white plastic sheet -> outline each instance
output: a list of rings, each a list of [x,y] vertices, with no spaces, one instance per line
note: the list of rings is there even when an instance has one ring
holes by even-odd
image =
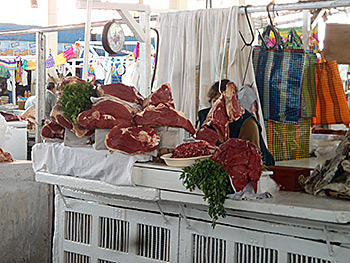
[[[105,150],[96,150],[91,147],[68,147],[61,143],[38,143],[33,146],[32,151],[33,168],[35,172],[42,170],[51,173],[56,174],[71,175],[83,178],[94,179],[117,185],[132,185],[131,175],[133,164],[137,161],[149,161],[151,157],[147,155],[129,155],[117,152],[112,152]]]

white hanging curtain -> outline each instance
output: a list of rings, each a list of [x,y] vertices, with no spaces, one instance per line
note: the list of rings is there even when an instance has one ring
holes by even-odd
[[[161,14],[160,21],[160,34],[159,57],[157,73],[157,80],[158,86],[164,83],[169,83],[172,88],[176,109],[182,111],[195,124],[198,110],[210,106],[207,97],[207,93],[211,85],[220,79],[220,71],[222,75],[221,79],[227,78],[234,82],[238,88],[245,84],[252,84],[257,95],[258,93],[255,83],[255,78],[251,58],[248,66],[248,70],[245,83],[242,83],[243,78],[249,57],[250,47],[247,47],[240,51],[244,44],[239,34],[240,30],[248,42],[251,38],[249,27],[244,15],[239,14],[239,7],[233,7],[224,9],[212,9],[192,11],[183,11],[172,13]],[[263,135],[265,138],[265,132],[262,112],[259,101],[259,120],[263,128]],[[224,53],[223,69],[221,72],[222,58]]]

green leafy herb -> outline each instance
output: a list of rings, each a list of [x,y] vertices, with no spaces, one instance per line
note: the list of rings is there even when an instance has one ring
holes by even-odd
[[[203,191],[204,195],[203,199],[208,202],[209,206],[208,211],[209,216],[212,218],[212,227],[215,228],[216,222],[219,216],[224,217],[226,216],[226,212],[224,206],[225,200],[228,194],[233,193],[228,172],[219,164],[209,159],[201,161],[196,161],[196,163],[188,167],[183,168],[183,171],[179,178],[183,180],[184,185],[188,190],[193,191],[197,188]]]
[[[95,92],[92,85],[87,82],[76,82],[78,83],[66,85],[62,88],[63,92],[60,98],[60,104],[62,107],[65,117],[74,122],[77,123],[77,116],[82,112],[91,108],[92,104],[90,100],[90,96],[95,96]]]

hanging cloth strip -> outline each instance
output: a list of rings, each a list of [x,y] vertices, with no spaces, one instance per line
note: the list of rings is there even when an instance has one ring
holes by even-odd
[[[0,60],[0,67],[3,67],[9,70],[16,70],[17,68],[17,62],[15,61],[9,62],[11,61]]]

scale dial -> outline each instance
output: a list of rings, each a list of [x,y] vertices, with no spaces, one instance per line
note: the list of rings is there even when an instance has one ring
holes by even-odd
[[[122,27],[117,22],[113,21],[112,21],[105,24],[102,35],[102,40],[103,48],[110,54],[116,54],[120,52],[123,48],[125,40],[125,36]]]

